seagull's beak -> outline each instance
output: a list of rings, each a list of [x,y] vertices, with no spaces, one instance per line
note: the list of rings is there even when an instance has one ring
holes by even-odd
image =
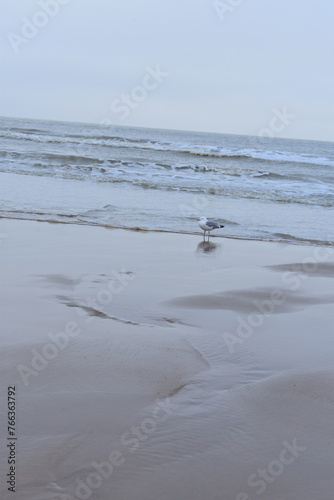
[[[198,221],[200,221],[200,218],[195,219]]]

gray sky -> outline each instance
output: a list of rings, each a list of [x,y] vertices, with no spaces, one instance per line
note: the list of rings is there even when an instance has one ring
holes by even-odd
[[[134,0],[2,0],[0,22],[1,82],[1,102],[0,115],[140,126],[229,133],[326,140],[333,140],[334,90],[333,42],[334,1],[327,0]]]

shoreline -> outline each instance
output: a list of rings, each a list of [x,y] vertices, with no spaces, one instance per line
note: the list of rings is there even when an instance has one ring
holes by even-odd
[[[130,227],[120,226],[108,224],[74,221],[76,222],[68,221],[63,221],[39,219],[28,219],[16,217],[0,216],[0,220],[11,220],[46,223],[53,224],[78,225],[79,226],[98,227],[113,230],[121,230],[146,233],[160,233],[175,234],[195,236],[202,235],[203,237],[203,232],[197,231],[192,232],[180,231],[175,231],[164,229],[152,229],[138,226]],[[277,239],[268,239],[245,237],[233,235],[222,235],[212,233],[209,238],[215,238],[236,240],[245,241],[251,241],[269,243],[273,243],[290,245],[313,246],[323,246],[334,247],[334,242],[299,238],[289,235],[292,240],[287,238]]]
[[[115,229],[111,232],[100,226],[56,223],[40,224],[36,221],[0,218],[0,245],[2,285],[0,296],[3,311],[0,373],[3,393],[10,386],[16,386],[17,442],[16,499],[21,500],[76,500],[94,495],[102,500],[153,500],[159,491],[160,500],[204,500],[226,500],[254,500],[262,489],[267,500],[290,498],[314,500],[314,490],[320,498],[329,498],[333,489],[334,427],[333,357],[334,251],[330,246],[305,245],[216,237],[205,243],[200,235]],[[0,497],[9,500],[12,494],[3,483]],[[0,462],[7,474],[6,453],[1,453]],[[1,400],[1,410],[5,412],[7,401]],[[258,470],[267,470],[263,478]]]

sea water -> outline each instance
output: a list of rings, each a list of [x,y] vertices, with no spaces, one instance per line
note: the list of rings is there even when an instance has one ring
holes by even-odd
[[[213,219],[226,226],[214,234],[232,237],[307,243],[332,244],[334,240],[333,214],[334,200],[334,143],[194,132],[8,118],[0,118],[0,216],[22,219],[192,233],[200,231],[195,218],[202,216]]]

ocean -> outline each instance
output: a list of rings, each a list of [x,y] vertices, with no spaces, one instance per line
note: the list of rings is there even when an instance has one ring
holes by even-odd
[[[196,132],[179,131],[11,118],[0,118],[0,217],[10,218],[186,233],[200,232],[196,218],[202,216],[213,219],[226,226],[214,233],[218,236],[309,244],[334,244],[333,210],[334,204],[334,143]]]

